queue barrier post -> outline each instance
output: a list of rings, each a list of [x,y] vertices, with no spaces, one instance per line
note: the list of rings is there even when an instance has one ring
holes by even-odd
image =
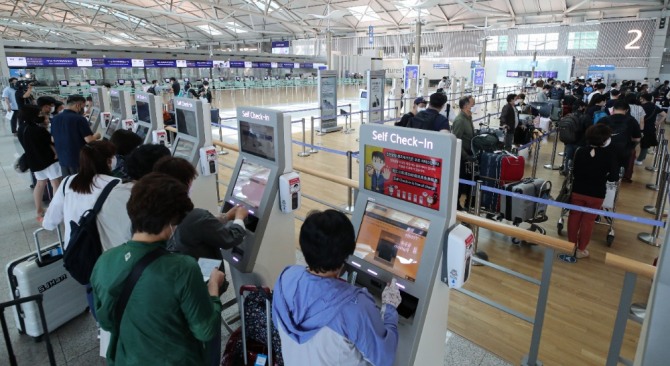
[[[344,208],[344,210],[350,213],[354,211],[353,198],[353,187],[347,187],[347,202]],[[352,180],[353,176],[353,152],[349,150],[346,152],[347,162],[347,177]]]
[[[663,173],[663,178],[660,183],[661,187],[658,194],[659,202],[659,206],[658,206],[655,219],[660,222],[664,213],[667,199],[668,187],[668,179],[670,179],[670,172],[666,170]],[[658,239],[660,230],[660,226],[653,226],[651,233],[642,232],[638,234],[638,240],[639,240],[646,244],[658,247],[660,246]]]
[[[667,151],[668,144],[668,140],[663,140],[662,144],[662,148],[660,152],[661,156],[659,164],[659,170],[657,171],[655,183],[646,184],[646,188],[651,190],[658,191],[662,174],[666,170],[666,166],[670,158]]]
[[[471,225],[472,232],[475,239],[474,244],[473,250],[476,257],[485,260],[489,260],[488,254],[483,251],[478,251],[479,229],[479,225]],[[481,188],[483,181],[478,179],[474,187],[475,192],[474,199],[474,215],[479,216],[481,207]],[[479,265],[476,261],[474,265]]]
[[[310,144],[310,148],[309,153],[311,154],[315,154],[319,151],[314,148],[314,135],[315,131],[314,122],[314,116],[311,116],[311,129]]]
[[[652,166],[648,166],[644,168],[649,171],[657,172],[659,168],[659,164],[661,153],[662,155],[662,150],[660,150],[661,146],[660,145],[656,147],[656,149],[655,154]],[[657,137],[657,141],[661,141],[664,139],[665,133],[665,129],[663,128],[659,128],[659,132]]]
[[[543,139],[539,138],[535,143],[536,147],[535,151],[533,151],[533,162],[532,167],[531,176],[534,180],[536,177],[537,167],[540,153],[541,141]],[[532,148],[532,143],[531,146]]]
[[[300,157],[307,157],[311,155],[307,150],[306,137],[306,122],[304,116],[301,120],[302,124],[302,151],[297,154]]]
[[[557,122],[553,122],[554,128],[554,132],[556,132],[554,139],[553,147],[552,148],[551,159],[549,164],[545,164],[544,167],[545,169],[554,170],[559,170],[560,166],[555,165],[555,161],[557,146],[559,138],[559,128]]]

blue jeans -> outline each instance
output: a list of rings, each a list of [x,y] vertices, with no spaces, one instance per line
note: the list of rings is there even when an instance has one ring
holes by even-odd
[[[566,173],[568,172],[570,165],[574,158],[574,155],[578,147],[578,145],[574,144],[565,144],[564,157],[563,172]]]

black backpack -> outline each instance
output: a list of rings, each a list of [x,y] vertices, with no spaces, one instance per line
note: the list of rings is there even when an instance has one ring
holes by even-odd
[[[628,124],[625,119],[619,122],[613,121],[611,117],[609,116],[599,120],[599,123],[602,123],[606,125],[610,128],[612,132],[610,145],[619,155],[623,152],[628,151],[630,148],[632,143],[630,134],[628,130]]]
[[[558,123],[559,135],[559,140],[565,144],[574,144],[578,142],[578,138],[581,133],[581,124],[578,116],[572,113],[561,118]]]
[[[98,198],[93,208],[84,212],[77,223],[70,221],[71,233],[69,241],[63,255],[63,264],[66,269],[75,280],[84,285],[89,283],[93,268],[97,260],[103,252],[97,225],[97,216],[110,192],[121,180],[114,180],[107,184]],[[63,184],[63,193],[64,195],[67,178]]]
[[[408,121],[407,127],[411,128],[435,131],[435,123],[440,113],[431,114],[426,111],[422,111]]]

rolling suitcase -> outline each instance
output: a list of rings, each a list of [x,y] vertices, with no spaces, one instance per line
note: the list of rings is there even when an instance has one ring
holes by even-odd
[[[33,233],[37,250],[33,253],[26,255],[8,263],[6,267],[7,278],[9,282],[10,295],[13,300],[41,293],[43,297],[44,310],[48,328],[52,331],[85,311],[88,306],[85,287],[72,278],[63,266],[62,253],[62,237],[60,227],[58,230],[59,242],[42,249],[39,242],[38,234],[45,229],[40,228]],[[14,315],[19,332],[24,333],[38,340],[43,333],[38,308],[35,303],[24,303],[19,307],[15,307]]]
[[[480,157],[480,168],[479,173],[485,186],[497,188],[502,187],[504,184],[522,179],[524,173],[525,161],[524,157],[511,155],[506,153],[495,153],[483,152]],[[498,212],[498,194],[486,191],[482,191],[481,204],[487,211],[494,212]]]
[[[511,196],[504,196],[501,200],[501,212],[506,220],[511,221],[516,224],[521,222],[534,221],[539,218],[546,217],[546,213],[547,205],[534,202]],[[511,192],[540,198],[549,199],[551,188],[551,182],[538,178],[529,178],[521,181],[505,184],[504,189]]]

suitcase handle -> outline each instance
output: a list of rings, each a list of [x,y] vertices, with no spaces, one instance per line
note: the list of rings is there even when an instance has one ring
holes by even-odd
[[[39,262],[43,262],[42,259],[41,249],[39,241],[39,233],[47,230],[44,228],[37,228],[33,233],[34,241],[35,241],[37,257]],[[63,246],[64,246],[62,234],[61,230],[60,225],[57,225],[57,228],[56,228],[59,240],[59,243],[64,253],[64,249]]]

